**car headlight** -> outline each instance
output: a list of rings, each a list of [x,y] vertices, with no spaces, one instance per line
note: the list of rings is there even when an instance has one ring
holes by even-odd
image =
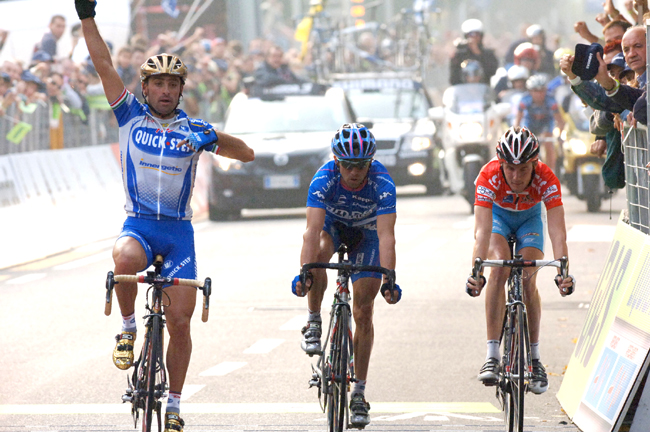
[[[410,148],[413,151],[420,151],[425,150],[431,147],[431,139],[427,137],[419,136],[417,136],[412,138]]]
[[[240,171],[243,167],[243,163],[240,161],[219,156],[214,157],[214,164],[220,171],[227,172],[232,171]]]
[[[568,148],[574,153],[577,155],[585,155],[587,152],[587,147],[586,143],[582,140],[573,138],[575,139],[570,139],[568,143],[569,144]]]
[[[469,141],[478,141],[482,139],[483,135],[483,125],[478,122],[467,122],[460,125],[458,130],[459,136],[462,140]]]

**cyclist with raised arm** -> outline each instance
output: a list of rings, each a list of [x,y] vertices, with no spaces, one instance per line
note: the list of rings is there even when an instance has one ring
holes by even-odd
[[[307,227],[303,237],[303,244],[300,259],[301,265],[316,262],[329,262],[343,240],[350,246],[349,257],[353,263],[361,265],[380,265],[388,269],[394,269],[396,261],[394,228],[396,219],[396,197],[395,186],[385,167],[380,162],[372,160],[376,150],[374,135],[362,124],[344,124],[336,133],[331,143],[334,159],[323,165],[315,175],[310,185],[307,203]],[[365,399],[365,391],[369,362],[374,338],[373,317],[374,300],[380,290],[388,303],[396,303],[401,297],[401,291],[397,284],[392,302],[386,276],[382,286],[382,274],[369,272],[358,272],[351,275],[353,290],[353,315],[356,326],[353,339],[355,372],[358,379],[352,390],[350,406],[351,414],[350,422],[353,427],[363,427],[370,422],[369,412],[370,406]],[[321,305],[327,285],[327,276],[324,269],[315,269],[311,271],[313,279],[305,282],[307,286],[303,287],[297,275],[291,286],[295,295],[302,296],[308,294],[309,319],[303,330],[302,348],[308,355],[321,354]],[[350,244],[353,237],[357,245]]]
[[[568,255],[564,212],[559,181],[548,166],[538,160],[539,144],[534,134],[524,127],[510,127],[499,140],[496,149],[497,157],[483,167],[476,182],[475,219],[475,243],[473,251],[472,264],[476,258],[501,260],[510,259],[510,251],[507,239],[510,234],[516,235],[516,253],[522,255],[524,260],[539,260],[544,258],[544,227],[541,202],[546,206],[549,235],[555,260]],[[466,290],[472,296],[478,296],[486,285],[487,354],[485,363],[479,373],[478,378],[484,385],[497,385],[499,373],[499,344],[505,309],[505,284],[509,275],[509,268],[492,268],[487,284],[483,275],[477,280],[470,276],[467,281]],[[527,309],[530,334],[533,374],[529,389],[536,394],[541,394],[548,389],[548,380],[545,369],[540,359],[539,336],[540,332],[541,302],[536,283],[536,271],[531,269],[524,276],[524,302]],[[572,276],[563,279],[558,275],[555,280],[562,296],[573,293],[575,282]]]
[[[176,55],[160,54],[149,58],[140,68],[141,85],[146,104],[140,103],[125,87],[113,65],[111,55],[94,21],[96,0],[74,0],[92,61],[101,79],[106,96],[117,119],[119,127],[120,159],[125,192],[127,218],[113,250],[116,274],[134,274],[149,267],[158,253],[164,256],[163,276],[196,279],[196,267],[193,229],[191,223],[192,211],[190,204],[199,155],[205,150],[245,162],[253,160],[255,154],[243,141],[216,130],[203,120],[190,118],[178,107],[188,70]],[[166,362],[169,376],[169,395],[165,417],[165,432],[182,431],[184,423],[180,416],[180,398],[192,350],[190,322],[196,303],[196,288],[175,286],[164,290],[170,298],[165,310],[169,339]],[[137,288],[135,283],[120,283],[115,289],[123,319],[122,331],[116,337],[117,343],[113,353],[114,365],[123,370],[130,368],[134,362],[133,346],[136,335],[135,303]]]

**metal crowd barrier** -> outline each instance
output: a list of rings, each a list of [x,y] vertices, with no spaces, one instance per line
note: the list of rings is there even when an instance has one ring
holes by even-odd
[[[63,141],[62,146],[50,137],[50,106],[43,103],[38,105],[32,113],[21,112],[15,104],[8,108],[4,116],[0,116],[0,155],[20,153],[59,148],[68,148],[99,145],[118,142],[118,129],[115,117],[111,110],[90,109],[88,116],[83,116],[70,112],[62,112],[63,132]],[[20,121],[31,125],[31,129],[18,144],[8,140],[7,136]]]
[[[649,187],[649,175],[650,171],[645,167],[648,162],[648,132],[647,128],[639,123],[637,127],[633,128],[626,126],[623,135],[623,143],[625,159],[626,189],[629,222],[631,226],[641,231],[646,234],[650,234]]]

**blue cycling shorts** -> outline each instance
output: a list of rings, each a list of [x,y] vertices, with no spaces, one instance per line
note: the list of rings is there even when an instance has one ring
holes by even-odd
[[[136,239],[144,249],[147,259],[147,266],[142,271],[152,265],[155,255],[161,254],[165,260],[161,272],[162,276],[166,276],[179,278],[196,279],[197,275],[197,269],[195,256],[194,233],[191,221],[187,220],[155,220],[127,217],[118,239],[127,236]]]
[[[367,229],[359,228],[363,234],[363,238],[358,245],[358,246],[348,253],[350,261],[354,264],[362,265],[380,266],[379,251],[379,243],[376,231],[372,231]],[[332,218],[326,217],[323,230],[330,235],[333,241],[335,252],[341,244],[341,240],[338,229],[334,226]],[[352,283],[361,278],[369,278],[381,279],[383,275],[377,272],[354,272],[351,276]]]
[[[544,252],[544,226],[541,215],[541,208],[542,204],[539,203],[528,210],[520,211],[513,211],[494,205],[492,209],[493,221],[492,233],[500,234],[507,239],[510,234],[516,235],[516,250],[517,254],[523,247],[534,247]]]

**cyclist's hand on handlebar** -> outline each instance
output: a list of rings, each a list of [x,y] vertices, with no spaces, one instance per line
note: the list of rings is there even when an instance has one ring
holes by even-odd
[[[563,279],[561,275],[557,275],[554,280],[559,289],[560,293],[563,297],[571,294],[575,291],[576,281],[572,275],[568,275],[568,277]]]
[[[486,278],[482,275],[480,275],[479,280],[475,279],[471,273],[467,280],[466,285],[466,293],[472,297],[476,297],[479,296],[482,290],[486,283]]]
[[[292,282],[292,293],[299,297],[304,297],[312,286],[313,280],[311,273],[307,273],[307,275],[304,285],[301,281],[301,276],[297,275]]]
[[[402,296],[402,291],[398,284],[394,284],[393,295],[393,300],[391,301],[390,283],[383,283],[380,290],[387,303],[392,304],[399,302]]]

